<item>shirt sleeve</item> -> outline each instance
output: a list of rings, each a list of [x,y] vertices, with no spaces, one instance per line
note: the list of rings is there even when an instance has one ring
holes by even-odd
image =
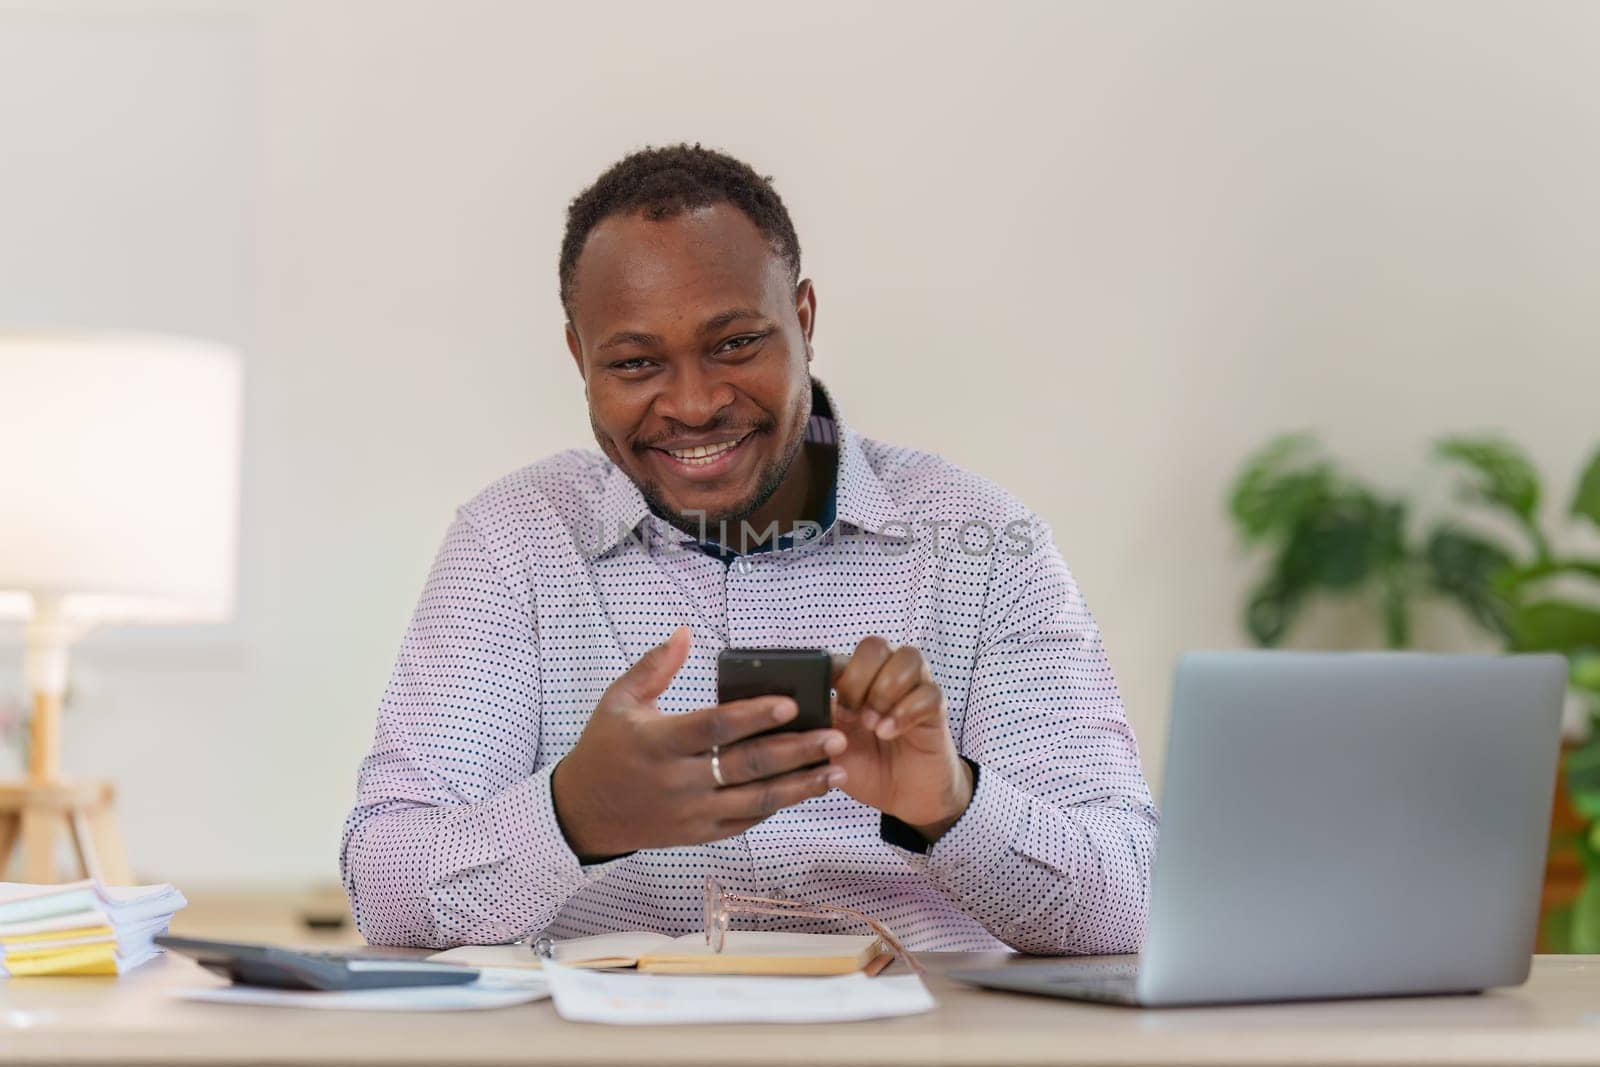
[[[356,803],[344,826],[340,870],[359,931],[373,944],[437,947],[513,941],[544,928],[572,893],[608,872],[608,863],[583,867],[568,845],[556,819],[550,784],[551,766],[535,770],[540,726],[538,643],[530,592],[519,594],[508,584],[464,510],[449,527],[407,630],[380,708],[373,747],[360,768]]]
[[[959,743],[961,754],[981,767],[972,801],[963,816],[924,853],[898,848],[909,863],[997,937],[1018,950],[1044,955],[1136,952],[1143,939],[1159,818],[1141,770],[1136,743],[1097,627],[1043,522],[1032,520],[1036,541],[1026,558],[996,562]]]

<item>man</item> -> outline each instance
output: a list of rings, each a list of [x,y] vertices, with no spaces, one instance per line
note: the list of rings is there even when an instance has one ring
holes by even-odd
[[[1001,488],[935,457],[859,437],[810,372],[817,302],[788,213],[770,184],[738,160],[695,146],[640,151],[613,166],[571,204],[559,268],[568,342],[602,454],[569,450],[506,476],[457,511],[405,636],[343,839],[342,872],[360,930],[373,943],[436,946],[641,929],[677,935],[701,930],[705,875],[742,892],[851,907],[882,920],[912,948],[1078,953],[1131,952],[1142,939],[1157,821],[1100,635],[1043,523]],[[797,713],[786,697],[716,704],[716,654],[725,647],[823,647],[836,654],[832,728],[753,737]]]

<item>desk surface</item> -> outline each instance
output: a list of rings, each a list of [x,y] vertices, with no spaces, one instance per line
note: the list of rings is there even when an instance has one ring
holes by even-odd
[[[958,966],[1032,966],[1045,961],[981,954],[923,954],[938,1010],[920,1017],[823,1026],[609,1027],[563,1022],[548,1001],[493,1011],[408,1015],[306,1011],[183,1002],[167,995],[170,988],[218,982],[182,958],[162,958],[120,979],[69,978],[0,980],[0,1058],[9,1064],[383,1063],[392,1064],[622,1064],[825,1063],[870,1065],[1011,1063],[1198,1064],[1367,1064],[1600,1063],[1600,957],[1539,956],[1526,986],[1473,996],[1144,1011],[969,989],[942,976]]]

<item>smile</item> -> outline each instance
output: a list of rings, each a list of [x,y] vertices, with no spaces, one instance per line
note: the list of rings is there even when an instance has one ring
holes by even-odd
[[[717,470],[721,470],[733,462],[734,456],[753,434],[745,434],[740,437],[731,438],[725,442],[713,442],[708,445],[692,445],[687,448],[658,448],[657,452],[670,459],[675,467],[686,472],[708,475]]]
[[[710,444],[699,445],[678,449],[657,449],[685,467],[700,468],[716,465],[741,446],[752,435],[748,433],[738,438]]]

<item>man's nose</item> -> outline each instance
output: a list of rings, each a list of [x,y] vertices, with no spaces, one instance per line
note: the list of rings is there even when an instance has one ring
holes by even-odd
[[[663,391],[657,398],[655,406],[657,415],[690,427],[702,426],[714,421],[720,412],[733,404],[735,397],[732,387],[699,367],[676,368],[667,378]]]

